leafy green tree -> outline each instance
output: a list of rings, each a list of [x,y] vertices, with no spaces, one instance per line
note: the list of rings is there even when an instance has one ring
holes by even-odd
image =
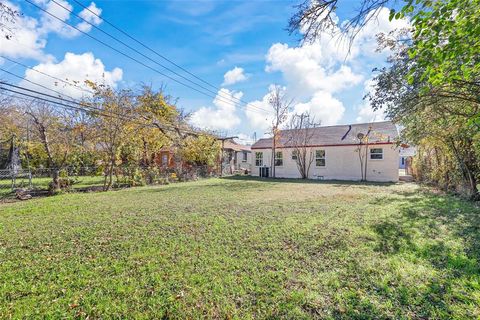
[[[98,139],[99,151],[102,155],[103,160],[105,164],[105,173],[104,190],[109,190],[113,183],[113,176],[115,175],[117,167],[121,164],[120,153],[122,149],[135,134],[135,128],[133,123],[134,97],[132,92],[126,89],[120,90],[115,90],[108,86],[91,82],[87,82],[94,92],[90,105],[101,111],[94,113],[95,120],[93,124],[96,129]]]
[[[217,162],[220,156],[221,146],[217,139],[213,136],[205,134],[200,134],[197,136],[188,136],[184,141],[180,149],[179,148],[179,153],[184,161],[190,164],[197,165],[203,165],[214,166]]]
[[[419,153],[416,160],[417,176],[420,180],[441,186],[447,190],[453,190],[468,194],[472,198],[478,197],[478,189],[477,185],[480,178],[480,159],[477,152],[480,133],[478,125],[469,121],[478,113],[478,104],[457,98],[451,95],[443,94],[441,90],[427,91],[423,88],[431,86],[423,71],[409,55],[410,47],[400,45],[389,59],[389,67],[383,68],[375,78],[374,92],[367,96],[373,108],[378,109],[384,108],[388,117],[394,121],[402,125],[402,139],[418,146]]]

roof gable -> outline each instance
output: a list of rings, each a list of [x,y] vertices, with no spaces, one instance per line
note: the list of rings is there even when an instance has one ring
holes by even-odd
[[[238,143],[233,140],[233,139],[223,140],[223,149],[231,149],[235,151],[250,151],[250,146],[246,146]]]

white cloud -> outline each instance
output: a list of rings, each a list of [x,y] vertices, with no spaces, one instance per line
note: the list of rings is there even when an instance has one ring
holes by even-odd
[[[309,112],[311,116],[313,116],[316,122],[320,122],[321,125],[332,125],[336,124],[340,121],[343,116],[345,109],[342,102],[332,96],[329,92],[323,91],[317,91],[313,96],[310,101],[305,103],[301,103],[297,104],[294,108],[293,113],[300,114],[305,112]]]
[[[12,33],[8,39],[2,35],[0,37],[0,54],[12,58],[31,58],[39,60],[46,59],[47,57],[43,51],[46,45],[46,39],[40,36],[38,29],[38,22],[36,19],[26,16],[19,16],[14,23],[8,21],[4,22],[7,28],[11,29]],[[16,11],[20,12],[20,8],[7,1],[3,3]]]
[[[342,32],[339,26],[342,22],[334,15],[334,24],[331,29],[323,32],[319,38],[312,43],[303,43],[297,47],[291,47],[287,44],[281,43],[276,43],[271,46],[265,57],[266,62],[265,72],[280,72],[286,83],[287,91],[299,102],[294,107],[293,113],[309,112],[324,125],[332,125],[341,122],[346,109],[341,100],[337,97],[340,93],[361,83],[369,70],[363,70],[366,59],[375,59],[380,61],[383,54],[376,52],[377,44],[376,35],[381,32],[386,34],[396,29],[409,28],[409,20],[400,20],[388,21],[389,9],[383,7],[376,18],[370,20],[358,34],[353,43],[346,42],[347,37]],[[383,112],[373,112],[369,106],[365,104],[357,108],[359,113],[357,121],[366,120],[370,122],[373,118],[377,121],[384,120]],[[264,129],[268,127],[271,121],[267,117],[252,113],[247,107],[247,116],[253,128]],[[268,95],[261,100],[252,102],[252,104],[268,108]],[[369,89],[366,81],[365,88]]]
[[[299,47],[290,47],[286,44],[276,44],[272,45],[266,57],[267,61],[266,72],[280,71],[287,83],[287,91],[300,102],[294,106],[293,113],[308,112],[324,125],[336,124],[342,119],[345,109],[342,102],[333,96],[334,94],[358,84],[362,81],[363,76],[352,71],[351,67],[343,63],[339,63],[338,54],[333,54],[335,44],[324,41],[326,45],[322,45],[321,41],[311,44],[305,44]],[[258,117],[250,117],[253,126],[260,126],[262,122]]]
[[[304,44],[303,46],[291,48],[286,44],[277,43],[271,46],[266,57],[267,62],[266,71],[268,72],[281,71],[287,83],[289,90],[295,93],[296,96],[303,97],[308,97],[318,90],[323,90],[334,93],[357,84],[362,80],[362,76],[353,72],[349,66],[343,64],[339,66],[333,64],[330,57],[326,57],[324,48],[319,43],[309,44]]]
[[[342,102],[334,97],[328,92],[320,90],[315,92],[309,101],[295,104],[289,112],[287,119],[289,119],[295,114],[299,114],[307,112],[318,122],[322,125],[330,125],[337,124],[341,119],[345,111],[345,108]],[[273,85],[269,85],[269,93],[265,95],[262,99],[254,101],[248,104],[245,111],[246,116],[249,121],[251,126],[256,130],[260,137],[269,135],[268,131],[272,124],[274,117],[274,113],[272,108],[269,103],[270,94],[274,87]],[[284,122],[284,126],[288,125],[288,120]],[[282,89],[286,91],[286,87]]]
[[[83,19],[96,26],[98,26],[102,21],[102,19],[98,17],[102,14],[102,9],[98,8],[94,2],[91,2],[87,9],[83,9],[79,14],[79,16],[83,18]],[[79,29],[85,32],[89,32],[92,28],[92,26],[86,22],[82,20],[77,26]]]
[[[376,35],[380,33],[387,34],[395,30],[407,29],[412,27],[408,18],[389,20],[390,9],[384,7],[379,10],[376,17],[370,20],[359,32],[353,44],[356,48],[356,54],[361,54],[368,56],[376,53],[377,46]],[[373,15],[372,11],[369,15]]]
[[[251,145],[255,142],[253,138],[253,136],[242,133],[235,134],[238,138],[233,139],[238,143],[245,145]]]
[[[383,111],[384,110],[378,110],[374,111],[370,105],[371,104],[365,103],[359,108],[358,113],[356,120],[357,123],[366,123],[384,121],[385,119],[385,115]]]
[[[244,68],[236,67],[231,70],[227,71],[224,75],[224,81],[222,85],[232,85],[239,82],[245,81],[249,78],[247,77],[249,76],[244,73]]]
[[[259,138],[266,134],[267,131],[271,125],[274,117],[273,109],[271,107],[269,103],[270,93],[269,91],[261,100],[256,100],[251,102],[246,106],[245,110],[245,114],[250,123],[251,127],[256,130]],[[272,87],[270,85],[270,92]]]
[[[70,19],[70,12],[61,7],[62,6],[68,9],[68,10],[72,10],[73,8],[67,1],[63,0],[55,0],[60,4],[58,5],[51,1],[45,2],[44,9],[53,15],[50,15],[45,12],[41,11],[40,22],[40,27],[37,31],[41,34],[47,34],[53,32],[65,37],[73,37],[78,35],[78,31],[67,25],[62,23]],[[52,16],[57,16],[60,20],[59,20]]]
[[[47,42],[48,34],[55,33],[63,37],[72,38],[80,35],[80,32],[64,24],[62,21],[68,21],[72,15],[68,11],[51,1],[45,0],[36,0],[35,2],[60,19],[60,21],[42,11],[38,19],[28,16],[23,13],[17,18],[15,22],[6,22],[8,28],[12,30],[11,37],[7,38],[0,35],[0,54],[13,58],[30,58],[41,61],[47,61],[54,58],[44,52]],[[85,9],[78,14],[86,20],[95,25],[100,24],[102,20]],[[85,22],[81,22],[76,25],[81,30],[85,32],[90,31],[92,27]],[[92,1],[88,8],[94,12],[100,15],[101,11]],[[70,3],[64,0],[57,0],[62,6],[70,10],[73,8]],[[21,13],[21,8],[5,0],[4,4]]]
[[[358,115],[356,119],[357,123],[363,123],[383,121],[386,119],[386,114],[385,116],[384,110],[381,109],[374,111],[371,106],[368,100],[364,100],[363,104],[358,107]],[[365,94],[373,92],[375,82],[372,78],[364,82],[365,90],[364,88]]]
[[[44,4],[45,8],[50,14],[42,12],[40,20],[41,24],[40,32],[45,33],[53,32],[67,38],[78,37],[81,33],[72,27],[64,23],[68,21],[71,17],[72,6],[67,0],[56,0],[57,3],[49,1]],[[92,1],[88,7],[92,12],[88,11],[87,9],[83,9],[78,15],[85,20],[78,23],[75,27],[84,32],[89,32],[93,27],[89,24],[98,25],[103,21],[92,13],[93,12],[100,15],[102,10],[96,6],[96,4]],[[55,17],[59,18],[60,20],[56,19]]]
[[[107,71],[103,63],[100,59],[94,57],[93,53],[88,52],[83,54],[66,53],[64,58],[60,63],[51,62],[47,62],[39,64],[32,68],[47,74],[71,83],[76,83],[84,89],[88,89],[85,84],[85,80],[89,80],[106,84],[115,87],[122,78],[124,72],[119,68],[115,68],[111,71]],[[61,82],[29,69],[25,71],[25,79],[41,84],[54,90],[59,91],[74,98],[79,98],[86,93],[79,90],[72,86],[67,85]],[[30,87],[38,90],[39,88],[26,81],[22,81],[20,85]]]
[[[242,92],[231,91],[222,87],[218,92],[213,102],[214,107],[203,107],[193,113],[190,122],[197,127],[214,130],[225,130],[232,129],[240,123],[240,118],[238,117],[236,108],[238,104],[239,100],[243,96]]]

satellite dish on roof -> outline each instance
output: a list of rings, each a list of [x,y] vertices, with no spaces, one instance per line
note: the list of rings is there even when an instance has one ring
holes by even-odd
[[[357,134],[357,138],[360,140],[362,140],[364,138],[364,134],[360,132],[360,133]]]

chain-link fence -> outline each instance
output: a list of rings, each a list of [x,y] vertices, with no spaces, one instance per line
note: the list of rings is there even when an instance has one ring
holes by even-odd
[[[18,170],[6,169],[2,169],[0,172],[0,198],[2,195],[6,195],[18,188],[25,188],[32,189],[32,176],[29,170],[16,169]]]
[[[213,177],[218,175],[218,169],[208,166],[183,165],[175,167],[145,166],[119,166],[114,168],[110,177],[108,169],[102,166],[94,167],[67,167],[59,169],[45,168],[40,168],[28,170],[23,169],[13,170],[8,169],[0,170],[0,198],[15,195],[19,192],[27,192],[34,195],[39,194],[47,194],[51,190],[54,173],[57,171],[58,177],[58,183],[61,189],[68,191],[100,191],[105,189],[108,184],[112,189],[138,186],[166,184],[185,181],[196,180],[202,178]]]

